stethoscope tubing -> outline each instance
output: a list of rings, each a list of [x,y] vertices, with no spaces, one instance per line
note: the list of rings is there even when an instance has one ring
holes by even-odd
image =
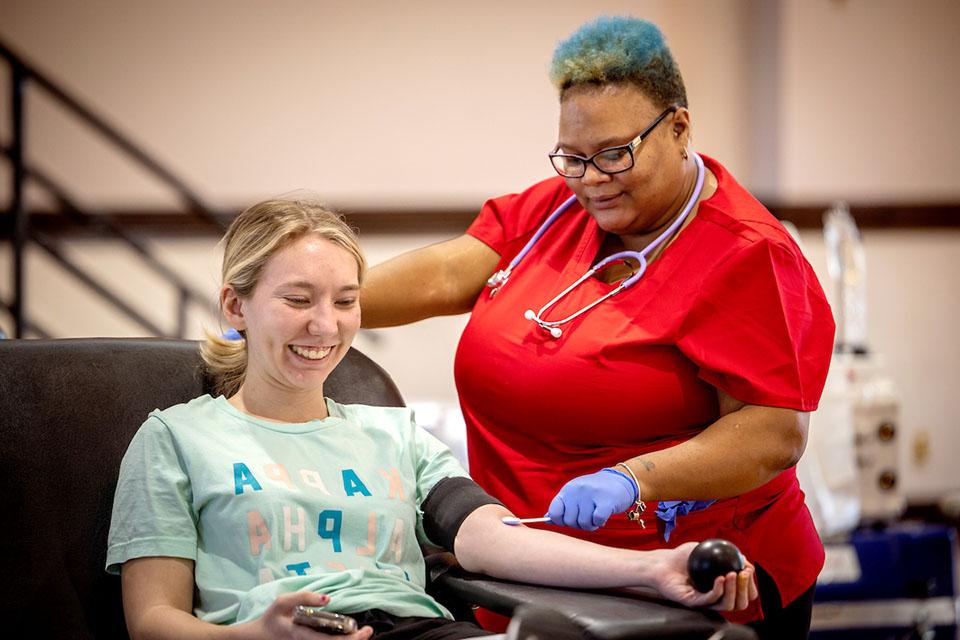
[[[533,248],[542,236],[567,209],[577,201],[576,196],[572,195],[558,206],[542,224],[531,238],[511,261],[506,268],[495,273],[487,280],[487,285],[493,288],[490,295],[494,296],[504,284],[505,285],[512,272]]]
[[[531,309],[527,309],[524,314],[525,318],[532,321],[558,339],[562,334],[560,327],[589,311],[604,301],[635,284],[644,274],[647,268],[647,256],[675,232],[684,222],[697,202],[702,191],[706,171],[701,157],[697,153],[692,153],[697,169],[697,177],[694,188],[682,211],[660,235],[640,251],[624,251],[606,257],[593,266],[583,275],[535,312]],[[636,272],[601,297],[561,320],[547,321],[542,317],[547,311],[598,271],[610,264],[631,258],[639,261],[639,267]],[[506,269],[498,271],[488,280],[487,285],[492,287],[490,295],[494,296],[507,282],[512,272],[522,261],[543,235],[576,200],[576,195],[570,197],[558,206],[537,230],[534,235],[511,261]]]

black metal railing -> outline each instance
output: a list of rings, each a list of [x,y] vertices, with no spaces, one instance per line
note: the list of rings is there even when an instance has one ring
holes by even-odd
[[[5,224],[0,225],[0,238],[9,238],[12,249],[12,300],[0,302],[13,317],[15,337],[24,337],[28,332],[43,337],[50,337],[50,333],[28,316],[26,309],[26,249],[31,242],[42,250],[78,281],[153,336],[172,335],[119,297],[110,287],[71,260],[55,238],[32,228],[24,199],[25,187],[29,181],[54,198],[61,214],[74,225],[95,230],[108,237],[121,242],[135,253],[143,263],[174,288],[177,293],[176,323],[172,336],[185,337],[187,309],[190,304],[208,305],[207,298],[161,262],[143,241],[125,232],[109,219],[92,214],[79,206],[63,187],[40,169],[27,164],[24,159],[26,144],[26,90],[29,83],[41,90],[132,161],[173,191],[184,206],[184,215],[200,219],[221,231],[223,227],[221,220],[186,183],[99,115],[27,62],[0,39],[0,55],[10,66],[9,110],[11,119],[10,140],[0,151],[11,163],[11,194]]]

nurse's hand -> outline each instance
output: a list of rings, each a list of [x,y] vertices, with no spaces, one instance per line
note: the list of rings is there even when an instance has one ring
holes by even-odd
[[[547,515],[550,519],[551,523],[589,531],[595,530],[603,526],[612,515],[626,511],[637,501],[637,489],[633,481],[624,474],[612,469],[603,469],[599,472],[578,477],[568,482],[552,500]]]

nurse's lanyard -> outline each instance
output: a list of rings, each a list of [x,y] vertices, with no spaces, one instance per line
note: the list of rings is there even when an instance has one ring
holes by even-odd
[[[705,175],[704,163],[697,153],[692,153],[697,169],[697,179],[693,190],[682,211],[667,229],[641,251],[624,251],[608,256],[589,269],[585,274],[547,303],[536,312],[531,309],[526,310],[523,317],[534,322],[556,339],[561,337],[562,333],[560,326],[569,322],[590,310],[602,302],[635,284],[643,275],[647,267],[646,257],[681,226],[695,205],[701,193]],[[557,321],[544,321],[543,316],[548,310],[598,271],[617,261],[626,261],[629,257],[639,262],[639,267],[634,274],[620,282],[619,285],[598,299],[565,318]],[[491,287],[490,296],[495,296],[508,280],[512,272],[531,250],[541,237],[552,225],[576,200],[576,196],[572,196],[557,207],[505,269],[497,272],[490,277],[486,284]]]

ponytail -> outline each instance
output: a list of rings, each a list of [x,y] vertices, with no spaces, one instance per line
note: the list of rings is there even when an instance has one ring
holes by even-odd
[[[213,378],[215,395],[223,395],[229,398],[237,393],[245,378],[247,362],[246,340],[231,340],[205,330],[205,338],[200,347],[200,353],[206,365],[207,370]]]

